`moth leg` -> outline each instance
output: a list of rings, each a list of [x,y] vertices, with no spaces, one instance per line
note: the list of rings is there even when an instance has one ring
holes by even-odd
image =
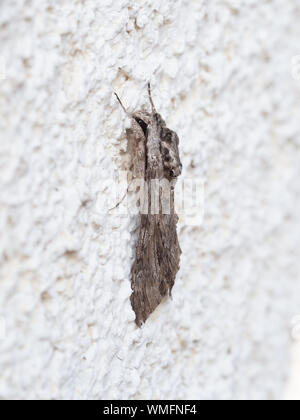
[[[155,114],[156,114],[156,110],[152,99],[151,90],[151,86],[149,81],[148,84],[148,94],[152,110],[152,113]]]
[[[127,195],[132,184],[133,180],[129,183],[129,184],[124,195],[121,200],[117,203],[117,205],[107,211],[111,211],[115,209],[123,202]]]

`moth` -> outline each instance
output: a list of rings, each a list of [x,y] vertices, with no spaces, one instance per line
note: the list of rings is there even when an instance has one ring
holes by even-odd
[[[140,327],[165,297],[171,293],[179,267],[181,251],[177,234],[177,228],[178,217],[175,211],[174,200],[174,190],[177,177],[181,175],[182,169],[178,148],[179,142],[177,134],[166,126],[165,122],[156,110],[152,99],[150,83],[148,83],[148,94],[151,107],[151,112],[139,111],[130,114],[123,105],[117,94],[115,94],[125,113],[130,117],[132,122],[131,127],[127,134],[133,179],[141,179],[144,183],[144,195],[140,201],[140,216],[139,231],[135,259],[131,271],[131,286],[132,290],[131,303],[136,316],[135,322]]]

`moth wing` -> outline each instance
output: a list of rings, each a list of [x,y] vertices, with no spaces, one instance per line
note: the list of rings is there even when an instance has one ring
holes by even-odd
[[[171,293],[179,267],[180,256],[181,252],[176,231],[176,226],[178,218],[176,214],[169,215],[141,215],[141,224],[135,260],[132,270],[132,288],[131,303],[136,316],[136,323],[139,327],[156,308],[160,304],[164,297]]]
[[[138,179],[145,179],[146,163],[146,138],[141,128],[138,124],[133,117],[132,121],[132,125],[131,129],[127,131],[128,145],[128,149],[130,156],[131,169],[133,178]]]

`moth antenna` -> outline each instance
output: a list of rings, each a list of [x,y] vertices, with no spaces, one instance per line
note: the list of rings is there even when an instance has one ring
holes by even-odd
[[[149,81],[148,83],[148,92],[150,103],[152,108],[152,112],[155,113],[156,113],[156,110],[152,99],[151,92],[151,86]]]
[[[126,109],[122,103],[118,95],[116,95],[118,94],[114,92],[115,95],[119,103],[126,114],[127,115],[129,115],[128,111]]]

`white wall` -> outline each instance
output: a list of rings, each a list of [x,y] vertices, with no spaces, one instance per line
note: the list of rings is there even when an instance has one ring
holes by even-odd
[[[0,7],[0,48],[2,75],[0,83],[0,227],[0,309],[2,338],[0,342],[0,397],[8,398],[100,399],[105,398],[278,398],[282,396],[289,363],[289,323],[299,304],[299,204],[300,190],[299,83],[291,76],[291,58],[299,53],[300,11],[297,0],[223,0],[163,0],[85,0],[80,1],[22,0],[2,0]],[[130,109],[147,106],[145,82],[152,80],[154,101],[169,126],[178,131],[185,178],[192,177],[205,181],[205,217],[202,226],[191,228],[181,220],[179,230],[182,251],[181,268],[173,292],[173,299],[161,305],[141,330],[136,327],[130,304],[130,270],[134,254],[136,218],[99,214],[96,204],[111,196],[101,181],[126,168],[126,119],[112,94],[115,89]]]

